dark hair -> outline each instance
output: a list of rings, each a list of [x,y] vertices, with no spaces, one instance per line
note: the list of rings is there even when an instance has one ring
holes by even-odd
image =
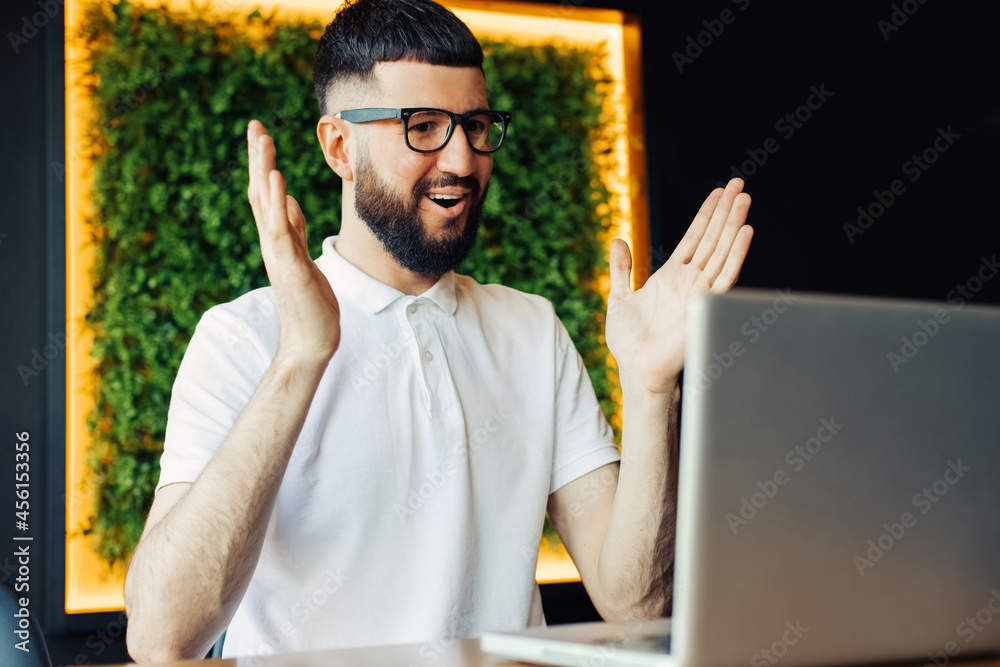
[[[482,48],[468,27],[449,10],[431,0],[352,0],[343,6],[328,25],[319,41],[313,71],[314,87],[321,115],[327,113],[326,98],[331,86],[354,79],[360,82],[370,82],[376,62],[394,62],[408,59],[427,64],[462,67],[483,67]]]

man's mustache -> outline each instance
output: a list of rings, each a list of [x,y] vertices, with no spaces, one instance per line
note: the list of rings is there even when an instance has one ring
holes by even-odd
[[[430,190],[435,188],[454,187],[468,188],[473,199],[478,199],[480,194],[480,189],[478,180],[470,176],[464,177],[459,177],[454,175],[450,175],[433,181],[423,181],[417,184],[414,188],[414,196],[418,198],[424,195]]]

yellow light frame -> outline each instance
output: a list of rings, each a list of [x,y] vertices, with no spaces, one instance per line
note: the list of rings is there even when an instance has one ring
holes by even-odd
[[[66,103],[67,299],[66,530],[65,611],[69,614],[123,610],[124,568],[111,571],[80,532],[94,506],[85,455],[92,441],[85,425],[94,404],[93,365],[89,356],[94,336],[83,324],[93,298],[91,275],[96,250],[85,221],[92,216],[91,191],[92,170],[83,150],[85,133],[94,113],[82,84],[88,53],[73,37],[82,25],[85,4],[80,0],[66,0]],[[614,168],[603,170],[602,177],[613,197],[613,227],[607,243],[616,235],[629,241],[634,257],[633,286],[638,289],[648,274],[648,229],[640,75],[640,33],[636,20],[618,11],[561,5],[483,0],[444,1],[478,36],[521,44],[557,41],[568,45],[592,47],[605,42],[607,49],[606,65],[617,85],[611,109],[615,120]],[[239,0],[218,0],[215,7],[251,11],[255,6],[284,20],[317,20],[326,25],[343,0],[292,0],[287,2]],[[579,581],[579,574],[563,548],[553,549],[543,542],[535,578],[541,583]],[[190,11],[190,0],[164,0],[169,9],[180,12]],[[609,284],[606,275],[599,280],[599,288],[606,301]],[[150,0],[134,0],[134,4],[152,6]]]

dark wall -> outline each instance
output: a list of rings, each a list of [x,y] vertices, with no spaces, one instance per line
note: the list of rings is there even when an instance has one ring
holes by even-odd
[[[699,3],[647,3],[644,62],[653,229],[670,252],[710,187],[742,171],[754,201],[749,220],[757,232],[739,283],[746,285],[943,300],[958,283],[965,284],[1000,248],[997,215],[1000,135],[1000,97],[992,83],[1000,52],[982,8],[988,4],[926,2],[802,3],[719,0]],[[993,280],[973,296],[978,303],[1000,301],[1000,280]],[[870,209],[871,217],[859,222],[859,208]],[[830,93],[825,100],[812,95],[816,88]],[[724,9],[730,11],[728,25],[719,20]],[[929,163],[916,164],[926,150]]]
[[[751,0],[693,3],[614,1],[585,4],[637,11],[643,25],[645,113],[653,259],[663,261],[712,187],[739,168],[754,199],[749,219],[757,234],[739,283],[745,285],[942,300],[960,284],[976,303],[1000,303],[1000,280],[969,281],[999,249],[1000,99],[995,84],[999,50],[979,6],[940,2],[773,3]],[[57,0],[6,0],[0,7],[0,87],[6,99],[0,108],[0,276],[4,330],[0,336],[0,430],[6,443],[0,450],[0,508],[13,508],[13,446],[17,432],[31,433],[31,529],[17,532],[8,513],[0,523],[0,578],[18,577],[11,547],[13,534],[33,536],[30,578],[32,614],[57,617],[62,590],[59,569],[41,557],[60,550],[64,354],[57,349],[40,374],[25,382],[16,371],[64,329],[62,274],[62,185],[52,167],[62,148],[61,13],[45,21],[23,44],[9,36],[32,33],[24,24],[47,10],[62,10]],[[81,627],[53,624],[48,639],[55,664],[99,664],[126,660],[122,628],[115,615],[93,617]],[[552,620],[586,618],[581,586],[551,588],[544,595]],[[814,88],[827,92],[794,123],[783,119],[809,103]],[[569,17],[580,2],[564,0],[552,11]],[[858,225],[858,206],[874,215],[865,230]],[[942,133],[951,137],[946,150],[935,155],[934,143]],[[932,162],[925,171],[911,160],[927,151]],[[843,225],[859,226],[850,236]]]
[[[52,589],[62,577],[53,577],[52,557],[63,546],[57,532],[63,521],[61,504],[46,502],[47,495],[61,494],[61,420],[57,417],[64,404],[56,379],[64,370],[64,354],[58,336],[65,326],[63,286],[50,261],[62,253],[62,184],[51,177],[50,167],[62,145],[62,63],[45,55],[61,51],[62,6],[58,1],[9,0],[0,7],[0,90],[4,96],[0,109],[0,250],[0,284],[3,290],[0,353],[0,489],[0,577],[18,586],[18,595],[30,598],[29,613],[39,622],[62,601]],[[28,476],[27,514],[15,516],[15,444],[26,441],[29,445],[27,467],[17,471]],[[30,368],[35,374],[21,376],[17,367]],[[14,522],[24,520],[27,528],[23,530]],[[10,638],[9,624],[2,624]],[[13,541],[15,536],[31,541]]]
[[[0,578],[18,586],[18,595],[28,597],[30,615],[44,626],[53,665],[84,665],[128,661],[119,614],[93,614],[69,620],[62,611],[64,524],[64,435],[65,386],[64,187],[59,166],[64,160],[63,14],[60,0],[8,0],[0,6],[0,86],[5,100],[0,106],[0,250],[3,326],[0,336],[0,431],[4,445],[0,449],[0,506],[5,514],[0,524]],[[15,515],[15,444],[23,441],[26,433],[29,446],[28,528],[20,531]],[[16,553],[26,546],[29,552],[26,563]],[[38,638],[33,636],[29,646],[35,651]],[[14,541],[15,535],[31,541]]]

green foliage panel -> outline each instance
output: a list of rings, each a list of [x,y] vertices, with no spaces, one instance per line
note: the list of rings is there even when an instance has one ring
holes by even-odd
[[[195,326],[205,309],[267,284],[252,213],[247,200],[246,124],[252,117],[261,120],[275,139],[278,167],[306,214],[311,253],[317,256],[322,238],[338,232],[342,183],[325,163],[314,134],[318,116],[310,73],[321,24],[281,24],[255,11],[251,16],[178,15],[121,2],[90,7],[84,37],[92,55],[90,92],[98,119],[90,135],[95,158],[92,231],[98,243],[94,280],[95,299],[87,320],[96,335],[91,354],[97,365],[96,405],[88,424],[94,440],[87,457],[97,488],[93,517],[85,532],[95,536],[96,549],[110,564],[126,561],[138,540],[153,496],[173,379]],[[604,96],[610,80],[595,64],[597,53],[550,46],[529,47],[483,42],[491,106],[515,112],[508,142],[497,156],[479,241],[460,271],[484,283],[500,283],[550,298],[583,356],[603,408],[610,419],[615,410],[602,335],[604,306],[594,279],[607,269],[603,238],[610,223],[609,194],[598,178],[597,162],[606,151]]]

